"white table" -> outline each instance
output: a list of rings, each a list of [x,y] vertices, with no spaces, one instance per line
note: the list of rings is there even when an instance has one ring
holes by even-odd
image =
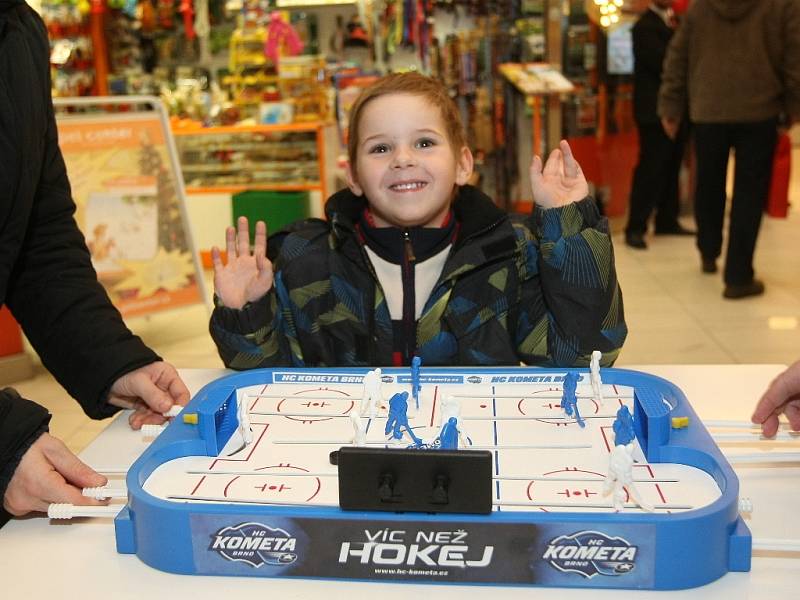
[[[134,555],[117,555],[112,518],[102,518],[68,522],[51,522],[44,517],[14,520],[0,530],[0,597],[5,599],[82,597],[88,600],[124,599],[189,598],[195,600],[229,598],[298,598],[406,600],[425,596],[457,600],[488,597],[519,599],[639,598],[647,592],[616,590],[413,584],[401,585],[391,583],[193,576],[174,575],[149,568]],[[784,368],[780,365],[730,365],[712,366],[647,365],[630,367],[667,378],[681,387],[698,414],[705,419],[748,419],[755,402],[772,378]],[[753,499],[754,511],[748,522],[755,538],[800,538],[800,519],[796,518],[800,468],[792,466],[769,469],[762,467],[736,467],[741,483],[741,496]],[[722,600],[796,598],[800,554],[758,552],[754,553],[751,573],[730,573],[703,588],[672,592],[650,592],[665,600],[685,599]],[[80,456],[93,467],[128,467],[146,446],[137,433],[130,431],[125,418],[115,420]],[[193,392],[225,371],[217,370],[183,370],[182,375]]]

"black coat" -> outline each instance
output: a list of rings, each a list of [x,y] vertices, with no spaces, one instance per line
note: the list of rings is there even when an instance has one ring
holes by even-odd
[[[119,376],[159,359],[125,325],[97,280],[84,239],[74,220],[75,207],[58,143],[50,90],[49,51],[46,29],[40,17],[21,0],[0,0],[0,302],[8,306],[46,367],[92,418],[108,417],[119,410],[105,403],[109,388]],[[0,500],[22,454],[46,428],[49,415],[45,409],[21,398],[12,390],[1,390],[0,395]]]
[[[648,9],[642,15],[632,29],[634,61],[634,87],[633,102],[635,119],[639,123],[654,123],[660,121],[657,112],[657,101],[659,89],[661,84],[662,68],[667,49],[674,30],[666,24],[662,18],[652,10]]]

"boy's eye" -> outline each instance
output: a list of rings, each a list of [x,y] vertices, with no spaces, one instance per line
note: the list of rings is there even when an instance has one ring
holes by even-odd
[[[436,145],[435,141],[429,138],[421,138],[417,143],[417,147],[422,148],[427,148],[432,147]]]
[[[369,149],[369,153],[381,154],[389,151],[389,146],[386,144],[376,144]]]

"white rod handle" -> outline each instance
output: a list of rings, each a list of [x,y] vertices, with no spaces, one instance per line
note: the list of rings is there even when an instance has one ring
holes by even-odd
[[[78,517],[114,517],[118,514],[122,507],[120,505],[98,506],[82,506],[64,503],[57,503],[48,505],[48,517],[51,519],[70,519]]]
[[[103,486],[99,487],[84,488],[82,491],[83,496],[101,500],[115,498],[127,498],[127,489],[123,488],[115,488]]]
[[[752,543],[752,549],[755,550],[782,551],[800,552],[800,540],[790,539],[762,538],[753,538]]]

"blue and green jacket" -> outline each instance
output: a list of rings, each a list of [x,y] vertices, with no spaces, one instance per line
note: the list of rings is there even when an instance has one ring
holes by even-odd
[[[593,349],[601,351],[603,366],[614,363],[627,334],[607,220],[599,215],[592,198],[554,209],[535,208],[531,215],[510,215],[495,206],[487,196],[471,186],[462,186],[452,204],[459,231],[438,280],[416,323],[415,353],[421,357],[424,365],[509,365],[588,366]],[[393,327],[384,294],[367,255],[357,225],[366,200],[344,190],[333,195],[326,204],[327,221],[311,218],[269,238],[269,250],[275,273],[273,288],[265,297],[238,310],[216,305],[209,328],[225,365],[235,369],[280,366],[312,367],[393,365]]]

